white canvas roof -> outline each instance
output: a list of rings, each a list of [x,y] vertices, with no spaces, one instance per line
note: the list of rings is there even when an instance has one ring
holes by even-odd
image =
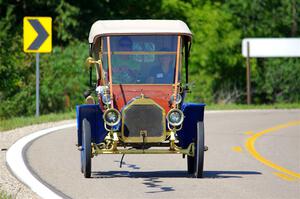
[[[155,34],[169,34],[167,33],[174,34],[180,34],[187,35],[191,37],[192,33],[188,27],[183,21],[177,20],[99,20],[94,23],[91,28],[89,35],[89,43],[93,43],[95,39],[99,36],[103,35],[122,34],[148,34],[146,33]]]

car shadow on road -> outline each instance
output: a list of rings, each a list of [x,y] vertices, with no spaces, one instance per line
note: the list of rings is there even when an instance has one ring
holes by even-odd
[[[259,175],[263,174],[261,172],[253,171],[204,171],[204,178],[243,178],[249,175]]]
[[[130,164],[125,162],[126,161],[119,162],[121,161],[113,161],[120,164],[121,163],[120,167],[123,167],[121,166],[126,167],[127,167],[131,169],[138,170],[140,169],[140,167],[134,164]]]
[[[143,179],[142,185],[143,184],[146,186],[147,190],[145,193],[150,194],[175,191],[175,188],[171,186],[167,186],[163,185],[166,184],[163,179],[170,178],[192,178],[192,175],[188,174],[187,171],[178,170],[168,171],[131,171],[125,170],[127,171],[114,171],[92,172],[92,178],[139,178]],[[204,171],[203,177],[207,179],[212,178],[242,178],[248,175],[261,175],[261,172],[251,171]]]
[[[96,171],[92,172],[92,178],[118,178],[122,177],[129,178],[182,178],[192,178],[192,175],[187,173],[187,171],[178,170],[166,171],[130,171],[126,170],[124,171],[106,171],[100,172]],[[204,171],[203,178],[242,178],[248,175],[261,175],[262,173],[254,171]]]

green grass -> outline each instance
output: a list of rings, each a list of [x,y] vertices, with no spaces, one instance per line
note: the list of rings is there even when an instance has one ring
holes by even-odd
[[[206,107],[207,110],[238,110],[257,109],[300,109],[300,103],[285,104],[281,104],[277,103],[279,104],[267,104],[255,105],[237,104],[207,104]]]
[[[12,199],[15,198],[5,192],[4,191],[0,191],[0,199]]]
[[[0,131],[4,131],[13,129],[25,126],[29,126],[30,125],[43,123],[50,122],[58,121],[62,120],[71,119],[75,118],[75,111],[72,112],[62,113],[43,115],[42,115],[39,117],[32,116],[30,117],[18,117],[2,120],[0,120]]]

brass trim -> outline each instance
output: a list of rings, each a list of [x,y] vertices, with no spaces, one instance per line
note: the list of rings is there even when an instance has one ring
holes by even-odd
[[[95,104],[95,100],[94,100],[93,96],[89,95],[85,100],[86,104]]]
[[[92,150],[93,156],[96,156],[100,154],[184,154],[190,156],[194,156],[194,149],[195,151],[194,143],[190,143],[188,147],[185,149],[183,149],[179,147],[174,147],[174,149],[168,148],[152,149],[148,149],[142,150],[144,149],[130,149],[132,150],[125,149],[121,148],[123,149],[116,148],[118,149],[103,149],[99,148],[96,144],[92,145]]]
[[[167,117],[166,118],[168,122],[168,124],[170,124],[175,127],[178,126],[179,126],[183,123],[184,119],[184,115],[183,111],[179,110],[181,109],[176,108],[173,108],[167,113]],[[173,123],[169,121],[169,115],[173,112],[176,111],[180,113],[182,117],[178,125],[177,123],[176,125]]]
[[[162,112],[162,119],[163,129],[162,136],[158,137],[145,137],[145,142],[147,143],[160,142],[165,141],[167,132],[166,131],[166,122],[165,120],[166,116],[165,111],[161,106],[151,99],[147,98],[140,98],[135,100],[127,106],[122,110],[122,117],[121,136],[121,140],[126,143],[141,143],[143,142],[143,138],[142,136],[138,137],[126,137],[124,134],[124,112],[132,106],[135,105],[156,105]]]
[[[172,106],[173,108],[177,108],[179,106],[175,103],[176,101],[177,94],[178,76],[179,64],[180,58],[180,54],[181,42],[181,38],[182,37],[178,36],[177,41],[177,48],[176,59],[175,74],[175,80],[174,84],[176,85],[174,91],[174,100]]]
[[[111,55],[112,54],[108,53],[108,66],[109,78],[109,82],[110,92],[111,106],[109,106],[113,108],[114,107],[113,102],[113,94],[112,81],[113,83],[112,78],[112,70],[111,59]],[[109,53],[110,51],[110,38],[108,35],[107,40],[107,49]]]
[[[121,115],[119,111],[116,109],[114,108],[110,108],[106,110],[105,111],[103,114],[103,116],[102,116],[105,123],[110,126],[114,126],[118,124],[119,123],[121,119]],[[117,113],[118,117],[118,120],[116,122],[112,123],[110,123],[106,121],[106,114],[107,116],[108,112],[111,112],[112,111],[116,113]]]
[[[99,55],[99,60],[101,60],[100,65],[99,63],[100,71],[101,85],[104,85],[105,84],[104,75],[103,62],[102,64],[103,56],[103,38],[101,38],[100,48]]]

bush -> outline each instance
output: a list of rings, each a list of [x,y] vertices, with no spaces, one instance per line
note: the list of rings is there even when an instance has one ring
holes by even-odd
[[[88,55],[88,45],[83,43],[75,42],[64,49],[58,47],[54,47],[53,52],[49,54],[40,54],[40,110],[41,114],[45,114],[55,112],[61,112],[74,109],[76,104],[82,103],[83,97],[83,93],[88,84],[88,73],[84,65],[85,60]],[[12,66],[12,74],[18,74],[17,84],[18,86],[17,92],[7,92],[6,98],[3,99],[0,105],[0,118],[8,118],[13,116],[28,115],[33,115],[35,112],[35,56],[31,55],[23,55],[22,63],[26,63],[33,68],[25,73],[25,74],[18,72],[18,68]],[[22,70],[22,66],[20,63],[20,67]]]
[[[286,58],[284,59],[270,59],[262,60],[260,68],[257,68],[259,74],[254,80],[253,84],[255,93],[253,93],[254,101],[257,103],[285,103],[300,102],[300,58]]]

